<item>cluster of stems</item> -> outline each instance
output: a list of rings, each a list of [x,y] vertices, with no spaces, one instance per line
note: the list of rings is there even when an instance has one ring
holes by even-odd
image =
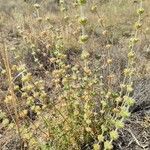
[[[34,148],[38,145],[41,149],[45,145],[44,149],[81,149],[81,145],[87,144],[91,145],[91,142],[94,150],[101,150],[99,149],[109,150],[113,149],[113,141],[117,140],[119,136],[119,129],[124,128],[124,120],[130,116],[129,108],[134,105],[135,101],[131,96],[133,89],[133,77],[135,73],[135,46],[139,40],[138,37],[139,31],[142,26],[142,14],[144,13],[143,4],[143,0],[140,0],[140,5],[137,11],[138,16],[138,20],[135,24],[135,32],[134,37],[130,39],[128,53],[127,55],[128,59],[126,67],[124,70],[124,78],[120,86],[120,91],[115,92],[109,81],[105,87],[103,80],[103,74],[98,75],[98,70],[94,75],[93,71],[90,54],[87,46],[89,38],[87,30],[89,22],[86,13],[87,0],[77,0],[76,6],[79,6],[80,12],[78,19],[78,22],[81,29],[79,40],[81,47],[81,54],[78,62],[72,63],[68,62],[68,52],[65,48],[63,33],[62,28],[67,25],[66,20],[69,20],[67,13],[64,0],[60,0],[61,14],[62,12],[64,21],[61,29],[48,27],[48,29],[41,32],[42,28],[42,19],[39,12],[40,7],[39,3],[34,5],[40,30],[39,39],[33,39],[33,35],[24,37],[27,46],[31,51],[31,55],[39,70],[43,71],[43,75],[46,79],[39,79],[31,73],[30,73],[25,65],[13,66],[11,69],[8,56],[7,48],[5,46],[3,52],[4,64],[6,69],[9,87],[9,95],[6,96],[5,101],[6,104],[12,104],[15,117],[12,118],[17,128],[17,131],[21,139],[28,142],[29,146]],[[111,67],[112,61],[109,49],[111,45],[107,45],[107,60],[106,62],[109,76],[111,79]],[[93,5],[91,9],[92,13],[96,13],[100,19],[100,17],[97,11],[97,6]],[[52,33],[54,34],[52,45],[48,42],[52,39],[48,36]],[[44,66],[41,57],[44,58],[44,62],[48,62],[49,66]],[[51,84],[51,88],[49,92],[46,88],[47,84]],[[13,80],[12,73],[12,69],[17,75]],[[43,47],[37,42],[38,40],[44,42]],[[5,124],[10,121],[6,119],[2,122]],[[0,114],[5,118],[6,114],[3,114],[0,110]],[[16,84],[16,80],[19,80],[20,86]],[[37,138],[41,132],[41,140]],[[50,17],[46,19],[50,24]],[[102,66],[97,66],[98,69]],[[18,104],[19,100],[22,102]]]

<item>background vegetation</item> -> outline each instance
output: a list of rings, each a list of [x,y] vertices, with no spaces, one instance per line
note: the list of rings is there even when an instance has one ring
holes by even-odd
[[[0,148],[3,150],[10,149],[18,150],[22,149],[61,150],[85,150],[92,149],[97,150],[102,149],[106,150],[113,149],[129,150],[134,149],[150,149],[150,81],[150,43],[149,39],[150,35],[150,15],[149,6],[150,2],[147,0],[92,0],[67,1],[37,0],[0,0],[0,124]]]

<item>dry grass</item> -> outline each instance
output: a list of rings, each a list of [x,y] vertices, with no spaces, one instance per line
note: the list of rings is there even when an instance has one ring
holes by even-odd
[[[143,27],[137,30],[134,25],[138,17],[137,10],[139,7],[139,1],[133,0],[110,0],[106,1],[90,0],[86,6],[85,15],[88,19],[88,24],[85,26],[79,21],[81,16],[79,6],[77,6],[71,1],[66,2],[67,11],[61,12],[57,3],[48,0],[38,1],[40,8],[36,9],[34,6],[35,2],[31,0],[24,2],[20,0],[11,1],[7,0],[0,0],[0,69],[1,73],[0,78],[1,85],[0,86],[0,108],[1,112],[0,121],[1,124],[0,129],[5,131],[1,134],[6,141],[0,139],[0,144],[2,150],[11,149],[11,145],[14,146],[14,139],[11,134],[15,132],[14,127],[17,127],[16,138],[16,150],[22,148],[31,149],[52,150],[79,149],[86,150],[94,148],[94,150],[105,149],[111,149],[112,145],[118,149],[143,148],[140,143],[131,132],[126,133],[126,127],[118,132],[118,128],[114,122],[119,121],[124,122],[124,118],[120,115],[129,116],[128,107],[126,102],[115,102],[120,98],[134,96],[137,101],[137,105],[132,110],[134,114],[126,126],[134,130],[132,119],[136,122],[141,121],[142,125],[135,132],[136,136],[140,130],[145,131],[145,136],[140,133],[142,140],[146,137],[145,144],[145,148],[149,149],[148,140],[149,127],[147,127],[149,122],[147,114],[143,117],[135,111],[141,103],[143,113],[147,113],[144,103],[149,106],[149,100],[143,97],[143,92],[150,88],[149,85],[150,69],[150,28],[150,20],[149,1],[146,0],[142,3],[145,10],[141,20]],[[138,31],[137,37],[140,39],[136,44],[131,42],[131,46],[133,46],[136,57],[134,60],[127,57],[130,53],[129,44],[130,39],[135,36],[135,30]],[[81,34],[84,36],[88,34],[89,40],[86,44],[82,41],[78,41]],[[129,70],[134,68],[136,73],[131,77],[128,73],[124,74],[125,68]],[[91,6],[97,5],[97,13],[91,13]],[[121,139],[124,135],[128,136],[123,147],[123,140]],[[122,135],[114,144],[113,140],[117,139],[118,133]],[[132,139],[137,144],[129,143],[128,139]],[[144,87],[142,92],[137,88],[141,86]],[[135,87],[135,91],[132,91],[132,81]],[[99,140],[100,136],[104,136],[104,141]],[[106,127],[107,131],[103,132],[102,126]],[[8,48],[8,52],[4,51],[4,46]],[[142,84],[138,84],[141,80]],[[124,113],[124,108],[127,109]],[[19,132],[19,139],[17,132]]]

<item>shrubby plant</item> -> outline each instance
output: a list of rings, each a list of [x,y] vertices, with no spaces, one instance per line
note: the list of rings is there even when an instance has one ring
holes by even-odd
[[[91,54],[88,47],[90,43],[90,36],[88,32],[90,22],[86,13],[88,0],[79,0],[75,2],[73,6],[78,13],[76,17],[76,21],[73,20],[67,11],[67,4],[62,0],[60,0],[61,13],[63,24],[56,26],[51,25],[50,17],[42,18],[40,15],[40,5],[35,3],[34,8],[36,15],[36,19],[35,24],[39,26],[38,35],[33,31],[27,32],[23,27],[18,27],[18,31],[23,37],[23,41],[25,49],[29,49],[29,53],[34,64],[43,73],[37,78],[33,71],[27,66],[25,62],[20,61],[16,64],[11,66],[9,62],[8,52],[6,46],[4,46],[3,57],[5,68],[1,73],[7,78],[9,87],[7,95],[4,101],[7,107],[12,112],[11,119],[7,118],[7,114],[1,110],[0,113],[0,119],[3,125],[11,129],[15,127],[23,147],[27,147],[29,149],[40,149],[45,150],[52,149],[56,150],[77,149],[86,149],[90,148],[96,150],[102,149],[107,150],[113,149],[113,141],[117,140],[119,136],[119,130],[124,127],[124,122],[130,115],[129,108],[134,105],[135,101],[132,97],[133,87],[133,83],[132,78],[135,72],[135,44],[139,41],[138,34],[142,26],[142,14],[144,13],[144,9],[142,5],[143,0],[140,0],[140,5],[137,11],[138,17],[138,21],[134,24],[135,32],[134,37],[130,39],[128,47],[128,61],[126,67],[123,72],[123,81],[119,82],[119,87],[115,89],[111,84],[113,77],[113,72],[110,70],[113,60],[110,55],[111,51],[111,45],[107,44],[106,46],[108,53],[105,63],[108,73],[107,77],[102,73],[101,66],[97,66],[98,71],[93,67]],[[78,55],[78,61],[72,62],[68,59],[69,52],[65,44],[64,33],[62,29],[73,26],[73,24],[78,25],[78,31],[71,36],[78,35],[78,43],[80,51]],[[90,9],[90,11],[100,19],[101,19],[97,9],[97,5],[93,3]],[[103,30],[103,36],[107,35],[107,31]],[[98,21],[102,23],[102,19]]]

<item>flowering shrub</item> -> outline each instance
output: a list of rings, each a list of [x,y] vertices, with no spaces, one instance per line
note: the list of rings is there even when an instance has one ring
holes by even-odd
[[[135,31],[134,36],[130,39],[128,47],[127,63],[126,67],[123,71],[122,79],[119,83],[118,87],[113,87],[114,74],[111,69],[113,62],[113,60],[110,55],[112,46],[111,43],[106,43],[107,56],[105,60],[101,56],[97,56],[99,61],[105,68],[101,66],[94,66],[97,60],[93,60],[92,54],[89,48],[93,40],[88,32],[93,32],[94,28],[90,26],[90,21],[87,14],[87,6],[88,0],[79,0],[73,3],[72,10],[79,14],[75,16],[69,15],[68,5],[62,0],[60,0],[61,14],[60,24],[52,25],[50,17],[41,17],[39,4],[34,5],[34,12],[36,17],[33,21],[33,26],[28,29],[18,25],[18,31],[21,36],[22,34],[22,42],[24,46],[24,50],[28,50],[32,62],[27,62],[19,60],[16,64],[10,65],[8,53],[6,44],[4,45],[2,55],[5,68],[1,73],[4,78],[8,80],[8,91],[4,101],[7,107],[12,114],[9,119],[4,111],[0,111],[0,120],[2,121],[2,125],[10,129],[16,128],[17,134],[18,134],[23,146],[29,149],[40,149],[45,150],[52,149],[56,150],[77,149],[85,149],[89,147],[95,150],[99,150],[101,149],[108,150],[113,149],[113,141],[117,140],[119,136],[118,130],[124,127],[124,123],[126,118],[130,117],[129,108],[134,105],[135,101],[132,97],[133,87],[132,79],[135,73],[135,45],[139,42],[138,33],[142,26],[142,14],[144,13],[144,9],[142,5],[143,0],[139,0],[138,19],[134,27]],[[103,21],[99,14],[97,5],[93,3],[89,3],[92,5],[90,10],[93,15],[98,17],[98,26],[102,29],[104,28]],[[79,50],[68,50],[68,41],[72,42],[71,44],[77,43],[75,47]],[[70,60],[70,52],[78,53],[75,60]],[[109,33],[105,30],[102,33],[106,38]],[[28,67],[28,63],[32,63],[37,68]],[[34,69],[38,69],[41,73],[35,74]],[[108,70],[107,75],[103,74],[104,70]],[[17,60],[17,54],[15,53],[15,57]]]

